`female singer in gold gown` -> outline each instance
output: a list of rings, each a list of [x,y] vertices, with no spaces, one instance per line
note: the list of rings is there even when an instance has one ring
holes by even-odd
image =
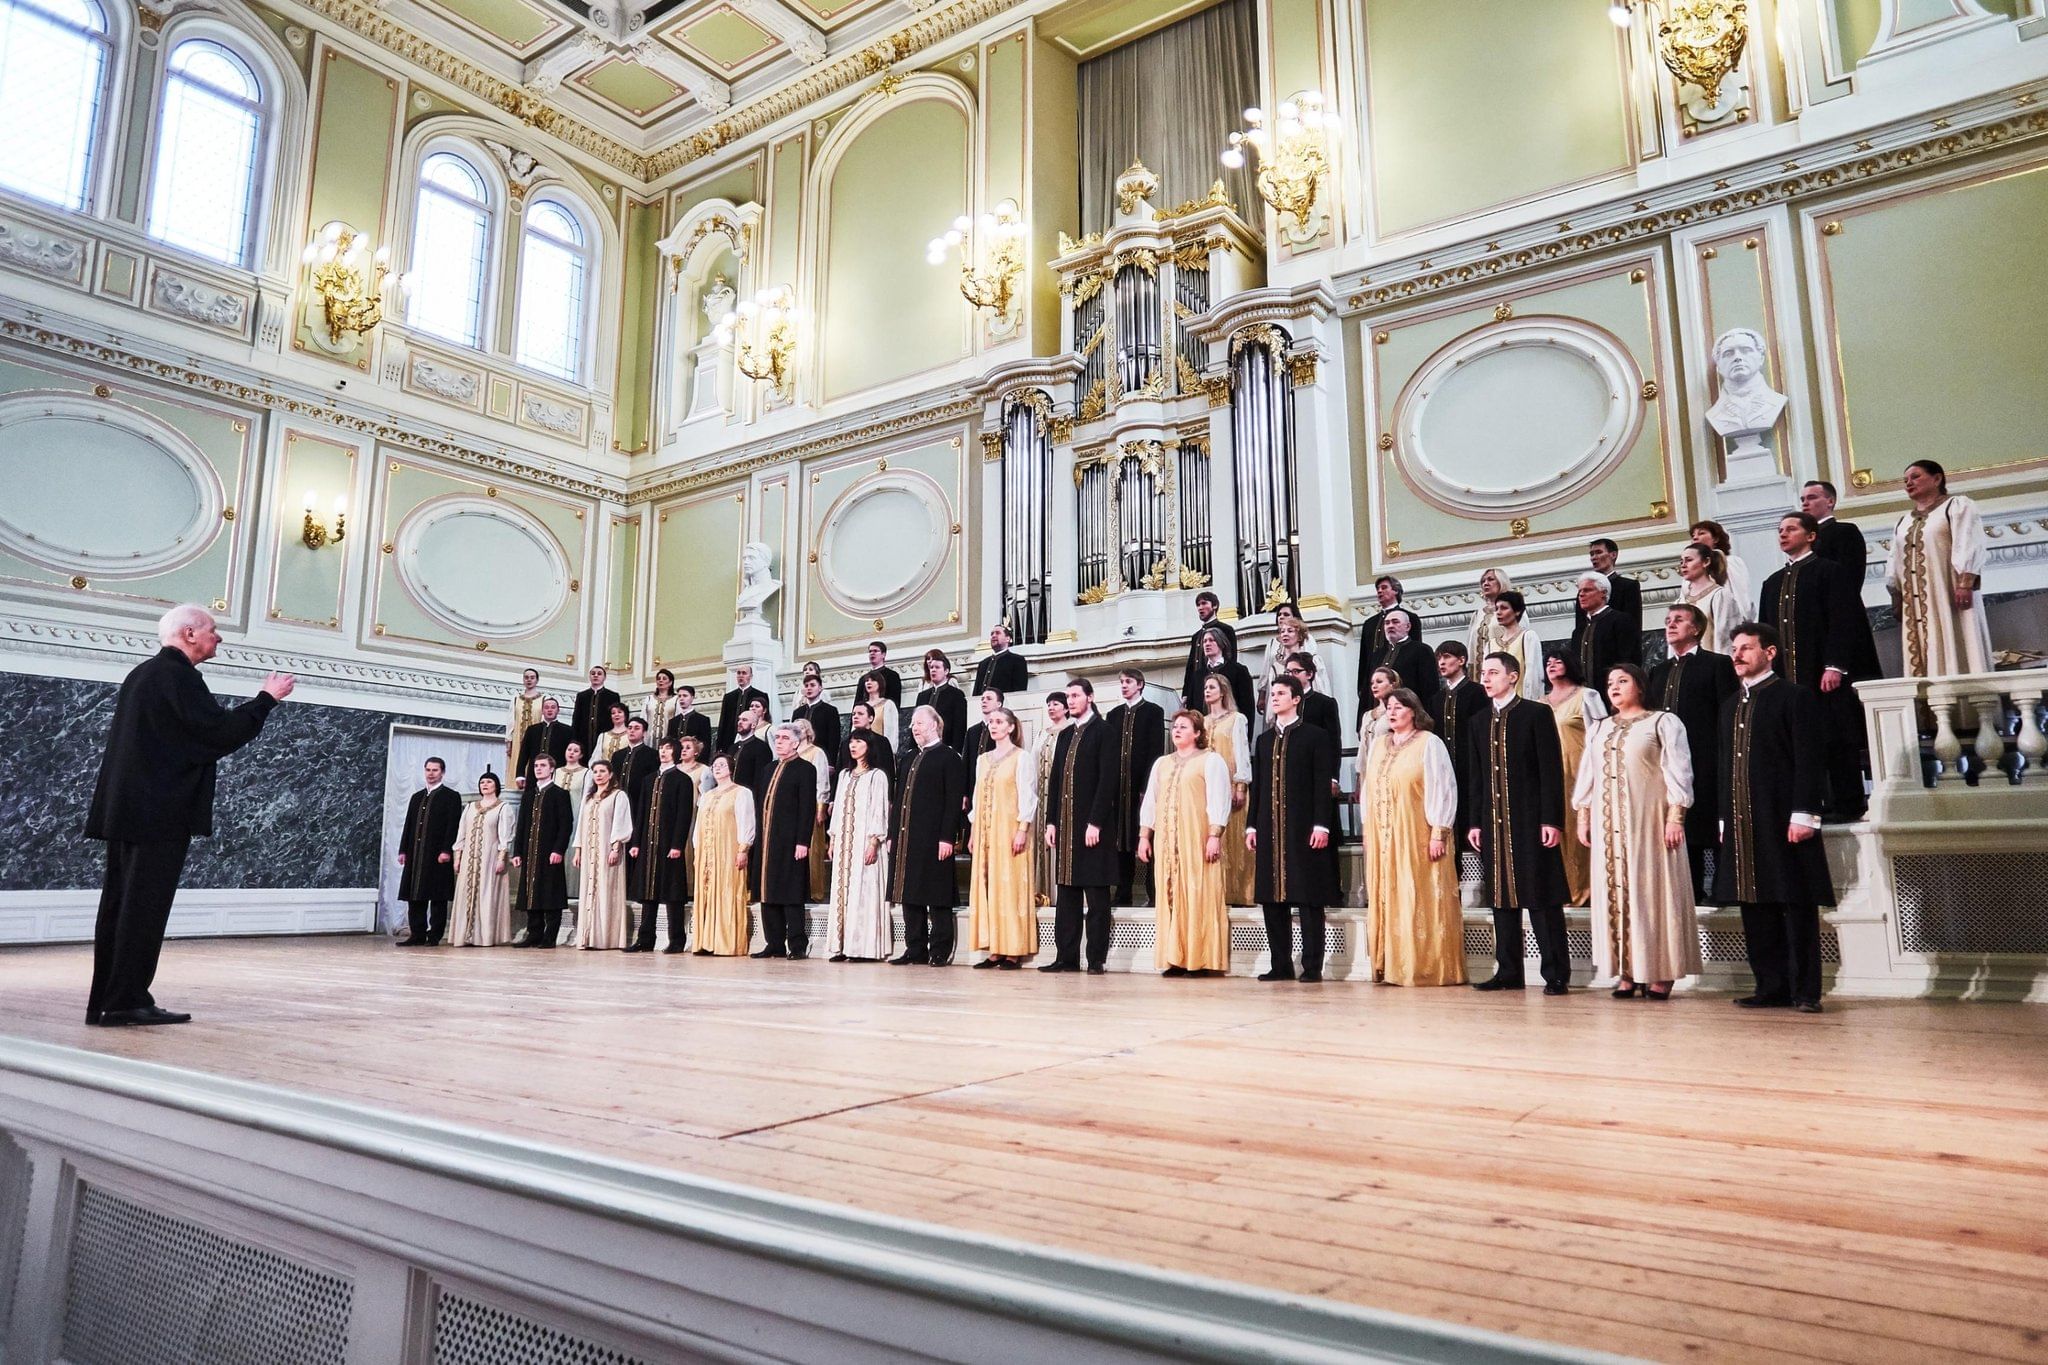
[[[445,941],[451,946],[494,946],[511,942],[511,882],[506,862],[514,834],[514,807],[500,799],[499,778],[488,771],[479,780],[479,798],[464,809],[455,844],[456,884]]]
[[[1577,660],[1568,653],[1548,656],[1543,665],[1548,687],[1542,700],[1553,709],[1562,757],[1562,782],[1567,798],[1574,791],[1586,747],[1587,730],[1591,723],[1605,716],[1606,709],[1592,689],[1584,685]],[[1561,843],[1570,906],[1588,906],[1591,892],[1591,863],[1589,850],[1576,839],[1566,838]]]
[[[1677,715],[1645,708],[1646,678],[1636,666],[1622,663],[1610,669],[1606,689],[1615,714],[1592,725],[1586,755],[1570,800],[1578,812],[1574,841],[1590,846],[1594,869],[1591,924],[1596,979],[1614,978],[1616,998],[1632,996],[1639,984],[1652,1000],[1667,1000],[1676,979],[1701,972],[1695,905],[1685,835],[1685,816],[1693,797],[1691,757],[1684,727]]]
[[[1224,892],[1228,905],[1253,905],[1254,856],[1244,843],[1250,778],[1251,748],[1248,717],[1237,711],[1231,685],[1222,676],[1212,674],[1203,680],[1205,746],[1221,759],[1231,779],[1228,822],[1223,838]]]
[[[745,864],[755,837],[755,817],[752,792],[734,782],[730,756],[721,753],[711,761],[712,788],[700,797],[691,841],[695,860],[695,952],[699,955],[746,956],[751,946],[750,895]]]
[[[1000,706],[989,713],[985,723],[994,747],[978,759],[972,807],[970,841],[969,944],[990,954],[975,966],[1014,970],[1037,951],[1037,927],[1032,830],[1037,807],[1037,774],[1034,760],[1015,744],[1021,728],[1013,710]]]
[[[828,756],[816,742],[815,732],[809,719],[797,721],[801,740],[797,755],[812,764],[819,777],[814,826],[806,860],[809,866],[808,900],[822,903],[828,900],[831,887],[829,860],[829,814],[832,795],[832,763],[835,756]]]
[[[1204,718],[1189,709],[1176,714],[1170,727],[1171,749],[1154,764],[1141,807],[1138,860],[1152,864],[1156,903],[1155,961],[1165,976],[1222,975],[1229,967],[1230,939],[1224,868],[1225,830],[1231,819],[1232,776],[1222,757],[1207,747],[1209,732]]]
[[[626,900],[626,866],[624,849],[634,833],[629,794],[614,787],[611,764],[600,760],[590,766],[590,782],[576,828],[573,857],[580,871],[575,946],[584,949],[623,949],[628,943],[632,914]]]
[[[1360,779],[1361,826],[1369,906],[1371,960],[1374,980],[1402,986],[1457,985],[1466,981],[1462,912],[1452,838],[1457,806],[1456,777],[1447,748],[1435,734],[1416,694],[1405,686],[1392,691],[1382,700],[1388,728],[1373,746]]]
[[[1035,895],[1039,906],[1050,905],[1054,888],[1054,854],[1045,844],[1045,815],[1050,807],[1051,796],[1050,785],[1052,762],[1059,732],[1068,727],[1069,717],[1065,692],[1055,691],[1046,696],[1047,726],[1030,751],[1036,777],[1035,812],[1031,837],[1033,850]]]

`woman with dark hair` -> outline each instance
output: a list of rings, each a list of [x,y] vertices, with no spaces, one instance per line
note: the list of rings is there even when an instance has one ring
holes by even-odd
[[[1905,677],[1940,677],[1991,671],[1993,663],[1981,588],[1986,545],[1980,510],[1969,497],[1949,494],[1944,467],[1932,460],[1918,460],[1906,467],[1903,483],[1913,506],[1897,521],[1884,577],[1898,615]]]
[[[1704,519],[1694,523],[1690,529],[1690,543],[1703,545],[1719,551],[1725,562],[1725,582],[1737,605],[1737,618],[1730,626],[1744,620],[1754,619],[1757,607],[1754,579],[1745,561],[1733,552],[1731,536],[1718,521]]]
[[[1233,689],[1222,675],[1214,672],[1203,680],[1204,746],[1219,755],[1230,780],[1227,828],[1224,837],[1224,889],[1229,904],[1252,904],[1254,860],[1243,839],[1247,818],[1246,808],[1252,774],[1250,764],[1252,750],[1249,734],[1249,718],[1236,709]]]
[[[641,713],[646,723],[648,743],[657,745],[668,736],[670,725],[677,711],[678,700],[674,675],[668,668],[656,670],[654,690],[643,702]]]
[[[1593,882],[1591,925],[1596,978],[1614,980],[1613,997],[1627,999],[1639,992],[1655,1001],[1668,1001],[1674,981],[1702,970],[1684,818],[1693,798],[1692,765],[1684,724],[1672,713],[1649,709],[1646,675],[1633,664],[1617,664],[1609,670],[1606,691],[1614,713],[1594,723],[1588,736],[1588,756],[1572,789],[1571,805],[1577,809],[1576,838],[1567,842],[1588,848],[1599,874]]]
[[[890,835],[890,782],[871,760],[880,739],[867,729],[856,727],[845,740],[846,758],[832,805],[831,830],[832,857],[826,950],[831,961],[888,959],[893,947],[893,932],[887,897],[888,864],[882,850]]]
[[[1224,867],[1225,828],[1232,816],[1232,776],[1223,759],[1209,745],[1209,728],[1203,717],[1191,710],[1177,711],[1170,726],[1171,749],[1154,763],[1140,809],[1137,860],[1152,864],[1156,903],[1155,961],[1167,977],[1224,975],[1229,965],[1230,941]],[[1204,686],[1215,686],[1221,682],[1212,674]]]
[[[1457,781],[1448,750],[1432,730],[1428,714],[1413,690],[1397,686],[1382,699],[1388,726],[1361,769],[1359,788],[1373,979],[1403,986],[1453,985],[1465,983],[1462,913],[1452,838],[1458,803]]]
[[[1520,695],[1537,700],[1543,695],[1544,683],[1542,663],[1544,656],[1543,644],[1533,627],[1525,624],[1526,600],[1522,592],[1510,588],[1501,590],[1493,602],[1496,625],[1494,651],[1515,657],[1520,666]],[[1483,653],[1470,656],[1477,665],[1485,658]]]
[[[1569,653],[1548,656],[1544,665],[1548,687],[1543,699],[1553,710],[1562,758],[1562,786],[1566,794],[1573,792],[1586,748],[1588,726],[1607,714],[1600,697],[1587,686],[1577,660]],[[1587,847],[1569,838],[1562,840],[1569,906],[1585,906],[1590,895],[1591,869]]]
[[[594,762],[609,763],[620,750],[626,748],[630,742],[627,731],[630,714],[629,708],[622,702],[610,704],[610,728],[598,737]]]
[[[1070,724],[1067,696],[1062,689],[1047,693],[1045,700],[1047,725],[1031,750],[1030,760],[1036,783],[1036,812],[1031,833],[1034,863],[1035,898],[1040,905],[1050,904],[1054,886],[1054,857],[1045,840],[1046,817],[1051,801],[1051,772],[1058,734]]]
[[[863,694],[857,705],[866,705],[872,719],[869,728],[883,737],[891,746],[891,754],[893,760],[893,748],[899,736],[898,724],[899,716],[898,706],[886,695],[886,681],[875,671],[863,676],[861,683]]]
[[[894,745],[890,737],[882,733],[875,721],[875,713],[869,701],[855,702],[849,713],[851,730],[858,730],[870,735],[868,758],[869,766],[881,772],[893,789],[895,777]],[[849,746],[846,740],[841,742],[839,770],[844,771],[850,766]]]
[[[575,942],[582,949],[624,949],[628,944],[631,913],[627,901],[625,847],[633,836],[633,817],[629,794],[614,786],[612,766],[602,759],[590,766],[590,780],[573,839],[573,861],[578,868],[580,892]],[[616,705],[614,713],[623,713],[625,707]]]
[[[456,878],[445,941],[451,946],[495,946],[511,942],[511,882],[506,865],[515,832],[514,806],[502,800],[499,777],[488,771],[478,779],[478,798],[463,809],[457,832],[454,853]]]

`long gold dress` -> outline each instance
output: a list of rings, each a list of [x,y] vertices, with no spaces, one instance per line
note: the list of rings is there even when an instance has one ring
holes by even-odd
[[[1549,693],[1543,700],[1553,708],[1563,762],[1562,780],[1565,793],[1574,792],[1585,750],[1588,723],[1606,714],[1591,688],[1582,686],[1575,689],[1569,699],[1559,700]],[[1572,837],[1561,840],[1570,906],[1586,906],[1589,902],[1591,883],[1591,851]]]
[[[590,949],[622,949],[628,944],[632,914],[627,902],[625,845],[631,840],[633,828],[629,797],[624,792],[613,790],[585,802],[577,822],[575,845],[580,893],[575,938],[576,947]],[[609,859],[614,850],[619,854],[615,863]]]
[[[541,721],[541,706],[546,694],[537,688],[530,693],[524,692],[515,695],[510,704],[510,720],[508,724],[505,772],[508,784],[515,772],[519,747],[528,728]]]
[[[811,763],[818,774],[818,792],[814,827],[808,846],[807,862],[809,867],[808,900],[824,904],[828,899],[831,887],[829,860],[829,835],[826,808],[831,800],[831,774],[830,761],[819,746],[811,744],[799,748],[797,756]]]
[[[456,884],[445,941],[451,946],[494,946],[511,941],[511,881],[505,861],[514,836],[513,805],[502,800],[476,801],[464,807],[455,845]]]
[[[1140,827],[1150,831],[1156,907],[1155,966],[1224,972],[1229,966],[1230,939],[1223,858],[1211,863],[1204,857],[1210,831],[1222,829],[1231,821],[1231,774],[1220,754],[1198,751],[1185,755],[1172,751],[1155,762],[1140,810]],[[1226,857],[1229,838],[1223,835]]]
[[[1456,775],[1443,742],[1435,734],[1420,730],[1400,744],[1389,734],[1375,743],[1360,784],[1362,838],[1368,893],[1373,979],[1403,986],[1456,985],[1466,981],[1463,927],[1453,826],[1457,807]],[[1427,854],[1432,833],[1445,839],[1445,856],[1432,862]]]
[[[695,951],[735,957],[748,954],[751,945],[750,896],[746,870],[735,865],[741,848],[752,846],[756,832],[752,793],[746,788],[733,784],[713,788],[700,797],[692,839],[695,867]]]
[[[1031,822],[1037,810],[1035,765],[1022,749],[1007,754],[985,753],[978,760],[970,837],[969,946],[999,956],[1029,957],[1038,951],[1033,847],[1028,842],[1022,855],[1011,851],[1018,822]]]
[[[1615,716],[1595,722],[1588,737],[1588,755],[1571,796],[1573,809],[1590,813],[1594,876],[1591,923],[1596,980],[1625,976],[1635,982],[1670,982],[1702,970],[1687,846],[1667,850],[1662,838],[1667,821],[1682,822],[1692,799],[1692,768],[1686,732],[1678,716],[1653,710],[1628,721]],[[1569,842],[1577,843],[1576,818]]]
[[[1069,726],[1071,721],[1048,727],[1032,751],[1036,774],[1036,799],[1031,836],[1034,861],[1034,885],[1037,904],[1043,906],[1050,904],[1055,885],[1053,852],[1045,846],[1045,814],[1049,808],[1051,768],[1059,732]]]
[[[1249,905],[1254,903],[1255,855],[1244,845],[1248,808],[1244,803],[1230,808],[1223,840],[1224,889],[1227,905]],[[1250,767],[1251,747],[1248,737],[1248,722],[1242,712],[1230,711],[1220,715],[1204,717],[1209,749],[1221,758],[1236,791],[1248,794],[1251,777]]]
[[[693,801],[701,801],[707,791],[710,775],[708,767],[701,762],[687,764],[677,763],[677,768],[686,774],[691,786]],[[688,894],[694,899],[696,858],[694,842],[685,844],[684,855],[685,868],[684,884],[689,890]],[[693,813],[693,824],[696,817]]]

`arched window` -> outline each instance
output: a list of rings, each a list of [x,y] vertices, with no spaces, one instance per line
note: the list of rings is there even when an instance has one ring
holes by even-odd
[[[252,255],[256,195],[263,138],[261,84],[248,62],[220,42],[195,38],[176,44],[167,65],[147,231],[155,238],[225,264],[243,266]]]
[[[439,151],[426,156],[421,164],[409,273],[409,322],[413,327],[468,347],[482,346],[485,294],[489,271],[492,207],[489,183],[473,165],[453,152]]]
[[[521,243],[515,357],[519,363],[572,382],[579,377],[582,363],[590,257],[586,231],[576,216],[556,200],[538,199],[527,209]]]
[[[74,211],[85,207],[90,197],[101,105],[105,95],[111,42],[106,15],[96,0],[0,0],[0,130],[0,186]]]

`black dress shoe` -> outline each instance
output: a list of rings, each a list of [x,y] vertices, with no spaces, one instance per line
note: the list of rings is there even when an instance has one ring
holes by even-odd
[[[661,950],[664,955],[679,955],[688,951],[685,947],[681,946],[672,945]]]
[[[1160,973],[1164,977],[1184,977],[1190,974],[1188,970],[1182,967],[1176,966],[1169,966]]]
[[[86,1013],[85,1022],[88,1026],[101,1026],[103,1022],[103,1011],[96,1009],[89,1009]]]
[[[188,1013],[169,1011],[153,1005],[134,1009],[102,1012],[101,1021],[102,1026],[145,1026],[179,1024],[190,1022],[192,1016]]]
[[[1567,985],[1555,983],[1546,983],[1543,989],[1544,996],[1562,996],[1570,993]]]
[[[1822,1004],[1818,1001],[1808,1000],[1794,1001],[1792,1007],[1797,1012],[1812,1014],[1818,1014],[1823,1012]]]
[[[1091,964],[1086,969],[1086,973],[1092,975],[1100,975],[1106,973],[1106,967],[1102,965],[1095,965]]]
[[[1037,969],[1043,973],[1068,973],[1077,972],[1081,969],[1076,965],[1056,961],[1041,966]]]
[[[922,965],[925,959],[912,956],[907,952],[893,959],[889,959],[891,965]]]
[[[808,948],[798,950],[790,951],[786,953],[787,958],[791,960],[807,960],[809,956]]]
[[[1000,967],[1002,960],[995,957],[989,957],[971,965],[973,969],[995,969]]]
[[[837,963],[847,961],[848,957],[844,952],[832,954],[828,959],[829,962]]]
[[[1497,975],[1483,982],[1473,983],[1473,989],[1487,992],[1525,989],[1525,983],[1506,981]]]
[[[1317,984],[1323,982],[1323,974],[1319,971],[1304,971],[1299,978],[1300,982],[1306,984]]]
[[[1782,1008],[1788,1007],[1791,1003],[1788,999],[1758,995],[1735,998],[1734,1003],[1738,1008],[1751,1009]]]
[[[1022,962],[1016,959],[1007,958],[1001,960],[997,965],[999,970],[1010,971],[1021,970],[1023,966]]]
[[[750,958],[757,959],[782,958],[786,956],[785,950],[779,948],[769,947],[751,953]]]
[[[952,965],[950,957],[942,959],[938,958],[933,958],[929,960],[927,965],[934,967],[948,967]]]
[[[1293,972],[1274,969],[1261,974],[1256,978],[1262,982],[1292,981],[1296,979]]]
[[[625,947],[622,951],[626,953],[640,953],[653,951],[651,947],[643,946],[636,943]]]

